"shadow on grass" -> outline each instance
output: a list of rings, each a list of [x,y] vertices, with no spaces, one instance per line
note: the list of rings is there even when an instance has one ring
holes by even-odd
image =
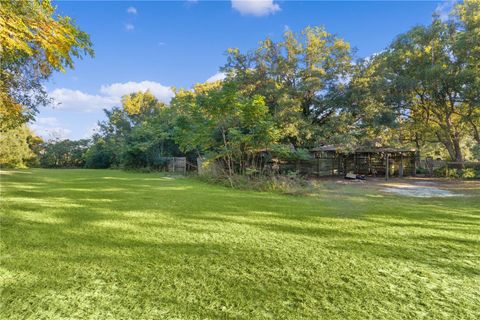
[[[253,313],[274,302],[273,316],[281,319],[283,311],[298,315],[309,305],[317,312],[326,299],[338,304],[340,295],[363,306],[365,294],[377,294],[378,301],[385,298],[385,292],[362,284],[371,281],[380,287],[387,281],[375,273],[379,267],[391,269],[393,276],[407,267],[413,273],[440,274],[451,287],[460,283],[458,279],[471,279],[478,277],[480,214],[477,208],[478,200],[472,198],[461,202],[446,200],[407,199],[390,196],[366,199],[364,195],[336,190],[314,198],[242,191],[207,185],[187,179],[175,179],[110,171],[68,172],[66,179],[60,171],[34,172],[30,175],[9,175],[2,178],[2,201],[1,240],[8,255],[2,259],[2,267],[16,277],[3,288],[9,304],[14,306],[21,291],[25,300],[46,297],[53,292],[99,292],[99,296],[85,298],[94,306],[103,296],[119,309],[130,304],[128,300],[144,294],[144,301],[164,307],[180,315],[193,312],[200,317],[225,318],[224,308],[236,308],[246,299]],[[355,273],[359,283],[349,284],[340,279]],[[19,275],[32,276],[25,282]],[[68,301],[74,309],[76,301],[72,299]],[[392,275],[388,282],[395,283]],[[453,281],[447,275],[457,277]]]

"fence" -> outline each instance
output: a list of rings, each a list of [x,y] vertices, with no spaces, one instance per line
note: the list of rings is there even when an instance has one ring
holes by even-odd
[[[388,158],[388,175],[401,177],[406,176],[415,176],[416,172],[415,161],[415,157],[413,154],[409,155],[394,154],[387,158],[380,154],[370,153],[356,153],[357,154],[334,155],[336,156],[318,158],[307,160],[301,160],[289,162],[284,162],[279,164],[279,173],[284,174],[292,171],[296,171],[301,175],[322,177],[320,176],[326,176],[343,175],[349,172],[366,175],[383,176],[386,174],[387,160]]]
[[[185,157],[163,157],[164,162],[165,160],[165,165],[164,167],[165,171],[178,173],[185,174],[186,172],[187,162]]]
[[[471,161],[457,162],[451,162],[444,160],[433,160],[428,158],[425,160],[418,160],[418,167],[427,171],[427,175],[432,176],[436,175],[439,176],[443,176],[443,173],[439,173],[439,171],[445,173],[445,176],[448,176],[449,169],[455,169],[459,170],[466,169],[470,168],[476,170],[480,170],[480,162]]]
[[[312,176],[327,176],[339,174],[342,170],[342,163],[337,159],[332,158],[330,159],[320,159],[302,160],[280,163],[278,173],[283,174],[290,172],[297,172],[301,175]]]
[[[447,163],[447,161],[443,160],[435,160],[427,158],[427,159],[418,161],[417,166],[418,168],[423,169],[427,171],[429,175],[433,175],[433,172],[435,169],[442,168],[446,167]]]
[[[470,161],[467,161],[463,162],[446,162],[446,167],[450,169],[452,168],[455,169],[463,169],[470,168],[476,170],[480,170],[480,162]]]

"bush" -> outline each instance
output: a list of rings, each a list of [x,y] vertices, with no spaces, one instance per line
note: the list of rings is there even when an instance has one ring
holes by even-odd
[[[480,178],[480,170],[476,170],[472,168],[465,168],[467,169],[463,169],[461,173],[461,177],[467,179],[476,178]]]
[[[446,169],[446,167],[442,167],[434,170],[434,176],[437,177],[458,178],[470,179],[475,178],[480,178],[480,171],[479,169],[469,168],[462,169],[450,168]]]
[[[480,161],[480,144],[477,144],[471,148],[472,156],[478,161]]]
[[[289,146],[285,145],[273,145],[271,148],[270,152],[273,157],[276,158],[283,160],[288,160],[292,161],[301,160],[308,160],[312,159],[312,157],[309,151],[305,149],[293,149]]]
[[[103,143],[97,143],[88,150],[86,154],[85,167],[95,169],[101,169],[108,168],[112,166],[112,161],[113,155],[108,148],[107,149]]]
[[[442,166],[444,167],[437,168],[433,170],[433,175],[436,177],[444,177],[448,176],[446,174],[446,167]]]
[[[426,168],[422,168],[418,167],[416,169],[416,174],[428,174],[428,170]]]
[[[90,140],[86,139],[76,140],[70,140],[57,140],[44,143],[40,154],[39,155],[39,162],[41,167],[46,168],[83,168],[85,165],[86,155],[89,148]]]
[[[277,192],[294,195],[300,195],[310,193],[313,188],[311,182],[299,176],[298,173],[292,172],[285,176],[269,176],[255,175],[257,176],[235,175],[232,176],[224,175],[204,174],[196,176],[201,180],[205,182],[219,184],[237,189]]]
[[[452,168],[447,168],[444,166],[433,170],[433,175],[436,177],[458,178],[462,177],[461,176],[461,171],[460,169]]]

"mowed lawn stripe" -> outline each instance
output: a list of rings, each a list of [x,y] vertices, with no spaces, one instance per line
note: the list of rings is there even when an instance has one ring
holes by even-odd
[[[480,313],[480,191],[470,183],[465,185],[465,197],[420,199],[383,194],[371,188],[363,188],[326,182],[316,196],[288,196],[272,193],[234,190],[203,183],[191,178],[108,170],[59,170],[32,169],[1,171],[1,267],[0,278],[2,287],[0,315],[1,319],[217,319],[221,318],[272,319],[400,319],[479,319]]]

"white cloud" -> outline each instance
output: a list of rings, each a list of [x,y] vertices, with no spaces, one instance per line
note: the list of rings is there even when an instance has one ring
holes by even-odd
[[[186,7],[190,7],[197,4],[198,2],[198,0],[186,0],[184,3]]]
[[[272,0],[231,0],[232,8],[238,11],[243,15],[263,16],[267,15],[272,14],[281,10],[280,6]]]
[[[136,15],[137,13],[137,9],[134,7],[128,7],[126,11],[129,15],[130,14]]]
[[[167,44],[164,42],[158,42],[158,46],[163,46]]]
[[[79,90],[75,90],[64,88],[56,88],[48,94],[54,101],[52,106],[56,109],[65,111],[88,112],[92,112],[110,108],[114,106],[119,106],[121,102],[121,96],[140,91],[145,91],[149,90],[158,100],[168,104],[174,95],[172,88],[153,81],[143,81],[141,82],[136,82],[116,83],[108,85],[102,85],[100,89],[100,94],[91,94],[83,92]]]
[[[54,117],[40,117],[38,118],[37,118],[35,123],[39,125],[48,126],[59,126],[58,119]]]
[[[59,122],[57,118],[53,117],[38,117],[34,123],[29,126],[35,133],[41,137],[46,140],[53,140],[57,139],[61,140],[69,138],[71,130],[63,127]]]
[[[115,96],[95,95],[88,94],[78,90],[74,90],[63,88],[53,90],[49,95],[49,96],[54,99],[54,103],[53,107],[57,109],[63,110],[70,111],[90,112],[112,107],[120,103],[120,98]]]
[[[133,24],[129,23],[125,25],[125,30],[128,32],[132,31],[136,28],[135,27]]]
[[[213,82],[221,80],[224,80],[226,78],[226,74],[222,72],[219,72],[215,74],[207,79],[206,82]]]
[[[456,4],[458,2],[455,0],[446,0],[439,4],[438,4],[435,10],[435,13],[438,14],[439,17],[441,21],[447,21],[449,18],[449,14]]]
[[[101,86],[100,92],[105,95],[112,96],[120,98],[121,96],[135,92],[141,91],[145,91],[149,90],[158,100],[168,104],[174,95],[173,91],[171,87],[165,86],[157,82],[149,81],[143,81],[141,82],[137,82],[115,83],[110,85],[104,86],[106,85]]]

